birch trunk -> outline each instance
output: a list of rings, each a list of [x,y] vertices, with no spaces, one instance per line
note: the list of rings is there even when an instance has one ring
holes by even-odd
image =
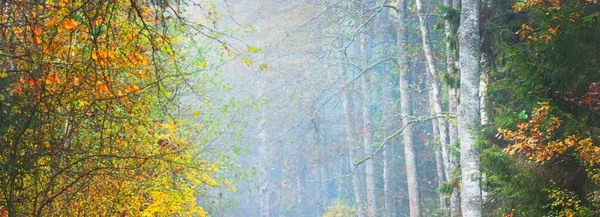
[[[483,126],[487,125],[488,121],[487,116],[487,93],[486,95],[488,80],[488,73],[483,70],[482,69],[481,77],[479,85],[480,103],[480,124]],[[489,197],[489,193],[486,188],[482,187],[482,202],[486,202],[488,195]],[[488,60],[487,56],[485,53],[481,55],[482,57],[481,65],[485,66]],[[486,177],[487,177],[485,173],[482,173],[482,184],[486,182]]]
[[[433,54],[426,19],[424,12],[423,0],[416,0],[417,14],[419,21],[419,25],[422,36],[423,49],[429,73],[430,93],[430,101],[433,107],[434,113],[438,114],[442,114],[442,103],[440,97],[440,88],[438,79],[438,75],[435,68],[435,64],[433,58]],[[439,141],[441,151],[437,152],[436,150],[436,155],[441,154],[440,159],[436,156],[439,184],[445,183],[444,175],[449,163],[447,147],[448,146],[446,121],[441,118],[432,120],[434,138]],[[439,197],[441,209],[445,210],[447,209],[444,196],[440,194]]]
[[[413,132],[412,125],[410,125],[410,90],[408,86],[408,73],[405,64],[400,66],[400,87],[401,95],[400,99],[401,107],[400,111],[402,119],[401,123],[403,126],[408,124],[403,133],[403,138],[405,157],[407,181],[409,198],[409,208],[411,217],[420,217],[420,207],[419,186],[417,176],[417,172],[413,139]],[[402,60],[398,60],[400,63]]]
[[[479,13],[481,2],[480,0],[463,0],[462,5],[461,18],[459,30],[459,41],[461,81],[460,92],[461,100],[459,105],[458,128],[458,133],[461,149],[460,163],[461,167],[461,206],[462,216],[475,217],[482,217],[481,178],[479,164],[479,152],[475,146],[477,133],[479,133],[480,115],[479,94],[480,72],[480,63],[481,53],[480,46],[481,42]]]
[[[406,42],[406,26],[407,2],[402,0],[398,0],[397,4],[398,8],[397,45],[399,49],[398,62],[398,68],[400,76],[399,82],[400,90],[400,112],[403,126],[410,123],[410,90],[408,86],[408,70],[406,58],[407,45]],[[408,191],[410,216],[413,217],[421,217],[421,211],[419,205],[420,201],[419,192],[419,186],[417,176],[417,171],[415,157],[415,152],[413,140],[413,130],[411,125],[407,125],[403,133],[403,138],[405,158]]]
[[[350,168],[353,169],[354,167],[353,162],[357,144],[355,139],[353,121],[351,116],[352,110],[350,100],[351,99],[349,91],[346,88],[342,93],[342,104],[344,112],[345,128],[346,137],[346,141],[348,145],[348,152],[350,164]],[[360,191],[360,184],[359,175],[357,171],[353,171],[352,176],[352,185],[357,212],[359,217],[363,217],[364,216],[362,207],[363,203]]]
[[[420,30],[422,34],[422,38],[423,48],[428,70],[430,77],[430,82],[431,100],[433,107],[435,113],[438,114],[442,113],[442,103],[440,97],[439,77],[435,68],[435,63],[433,59],[433,54],[430,41],[428,28],[426,22],[422,0],[416,0],[417,9],[417,13],[419,20],[420,26]],[[441,144],[443,149],[447,149],[447,127],[443,118],[438,118],[438,132],[440,144]]]

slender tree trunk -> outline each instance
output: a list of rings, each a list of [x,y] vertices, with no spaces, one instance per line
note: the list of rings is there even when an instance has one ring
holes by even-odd
[[[481,125],[485,125],[488,123],[487,114],[487,94],[486,94],[488,82],[488,73],[484,72],[481,73],[481,78],[479,84],[479,90],[480,98],[479,96],[480,110],[480,121]],[[482,64],[487,62],[487,58],[485,58],[486,54],[482,54]]]
[[[409,200],[410,217],[419,217],[421,216],[419,204],[420,204],[418,177],[417,172],[413,139],[413,131],[412,126],[410,123],[410,90],[408,86],[408,73],[406,68],[400,70],[400,75],[401,107],[400,111],[402,119],[402,125],[409,125],[404,129],[403,138],[406,166],[407,180]]]
[[[363,101],[362,109],[363,129],[363,144],[364,152],[368,154],[372,152],[371,147],[372,135],[371,128],[371,124],[369,112],[369,107],[370,99],[368,91],[368,82],[366,76],[363,76],[361,80],[362,85]],[[366,160],[365,163],[366,185],[367,199],[367,216],[371,217],[376,216],[375,186],[374,179],[374,169],[373,160]]]
[[[442,103],[440,97],[440,88],[434,62],[433,55],[426,18],[424,12],[423,0],[416,0],[417,12],[422,39],[423,49],[429,73],[430,93],[430,101],[433,106],[434,113],[438,114],[442,113]],[[438,152],[436,149],[436,161],[438,176],[438,184],[441,184],[445,182],[444,174],[448,165],[448,156],[447,148],[448,146],[446,121],[441,118],[432,120],[434,138],[439,141],[440,149]],[[439,197],[441,209],[446,210],[447,208],[444,196],[440,194]],[[438,159],[437,155],[441,155]]]
[[[328,181],[327,180],[327,170],[325,166],[326,165],[321,165],[319,169],[320,177],[320,181],[321,201],[321,207],[320,211],[325,211],[328,205],[329,193],[327,186]]]
[[[298,216],[302,216],[306,210],[303,208],[305,208],[304,203],[304,198],[303,191],[305,187],[304,184],[304,178],[303,180],[304,171],[303,165],[306,162],[299,160],[296,162],[299,167],[297,171],[296,172],[296,215]]]
[[[394,67],[392,63],[383,65],[381,78],[382,98],[383,98],[381,104],[383,116],[383,120],[382,124],[384,135],[389,135],[396,122],[394,107],[394,100],[393,91],[394,85],[392,73]],[[392,181],[395,168],[394,169],[393,156],[393,148],[397,140],[392,141],[388,141],[383,148],[382,152],[383,180],[383,192],[384,200],[382,216],[392,216],[395,214],[394,195],[395,194]],[[381,29],[383,37],[383,42],[386,46],[390,47],[394,46],[395,36],[395,21],[391,14],[387,12],[382,13],[382,14],[378,29]],[[391,56],[395,55],[388,48],[384,54],[386,56]]]
[[[488,124],[487,113],[487,94],[486,94],[488,82],[488,73],[483,70],[482,69],[481,77],[479,85],[480,103],[480,123],[483,127],[484,126]],[[482,186],[482,200],[484,203],[489,195],[488,189]],[[487,56],[484,52],[482,55],[482,59],[481,63],[484,67],[485,66],[488,60]],[[482,173],[482,184],[486,182],[486,177],[487,177],[485,173]]]
[[[390,154],[390,144],[386,144],[382,151],[383,159],[383,180],[384,184],[383,188],[384,200],[384,213],[383,215],[387,216],[391,216],[394,212],[393,200],[392,191],[391,187],[392,185],[390,178],[390,175],[392,171],[392,164]]]
[[[481,179],[479,163],[479,152],[475,146],[476,141],[476,137],[479,132],[480,119],[479,90],[480,77],[481,39],[479,28],[480,23],[479,16],[481,0],[462,0],[462,7],[459,31],[460,70],[461,74],[460,93],[461,100],[459,105],[458,128],[458,133],[460,141],[461,151],[460,163],[461,167],[461,206],[462,216],[475,217],[482,217]]]
[[[259,142],[259,166],[260,172],[259,176],[260,182],[260,217],[270,217],[270,207],[269,188],[270,188],[268,180],[269,175],[268,172],[268,161],[270,158],[268,153],[269,151],[266,124],[266,114],[262,113],[259,122],[259,132],[258,136]],[[266,79],[262,78],[259,85],[260,85],[259,91],[261,96],[265,91]]]
[[[443,164],[444,164],[442,156],[442,150],[440,146],[437,146],[434,151],[435,151],[436,167],[436,173],[438,180],[438,186],[442,185],[445,181],[444,166]],[[445,196],[443,194],[439,193],[438,197],[440,209],[446,211],[448,207],[447,208],[446,200]],[[438,130],[434,122],[432,129],[434,133],[437,129]]]
[[[260,191],[260,217],[270,217],[270,209],[269,188],[268,177],[267,162],[266,145],[266,136],[264,132],[264,120],[261,120],[259,126],[261,133],[259,135],[261,143],[259,148],[260,156],[259,169],[260,167],[261,172],[259,176],[261,180]]]
[[[383,148],[382,152],[383,168],[383,181],[384,205],[384,212],[383,216],[391,216],[394,214],[393,195],[392,185],[390,177],[393,172],[393,166],[391,153],[392,149],[391,150],[392,143],[388,141]],[[392,79],[391,73],[386,66],[383,73],[382,90],[383,100],[382,104],[383,112],[383,127],[386,136],[390,131],[392,125],[395,121],[393,108]]]
[[[362,110],[363,134],[363,148],[366,155],[372,153],[371,143],[372,139],[372,129],[370,117],[370,103],[369,86],[368,75],[363,75],[361,78],[361,89],[363,97],[362,107],[361,112]],[[374,170],[373,159],[365,161],[366,186],[367,204],[367,208],[366,212],[367,216],[372,217],[377,215],[376,203],[374,174]],[[363,69],[366,65],[366,56],[368,55],[366,47],[367,46],[366,39],[367,35],[363,33],[360,42],[360,51],[363,56]]]
[[[446,165],[445,170],[446,180],[453,182],[452,175],[456,168],[457,161],[454,155],[450,153],[450,149],[457,140],[458,133],[455,121],[447,121],[449,138],[447,149],[442,151],[443,157]],[[450,22],[446,21],[444,26],[446,54],[446,64],[447,72],[450,77],[458,77],[458,73],[456,71],[454,50],[451,43],[452,27]],[[450,198],[450,217],[460,216],[460,198],[458,188],[455,187]],[[450,114],[457,114],[457,109],[458,99],[456,87],[449,85],[448,90],[448,109]],[[453,0],[443,0],[443,6],[450,8],[456,8],[453,4]],[[454,1],[458,3],[458,0]]]
[[[327,186],[328,181],[327,180],[327,167],[325,162],[324,162],[327,157],[327,150],[328,144],[324,144],[322,137],[319,131],[318,124],[318,119],[316,118],[311,121],[313,126],[314,138],[314,147],[320,147],[319,153],[320,157],[320,162],[317,166],[318,173],[319,179],[319,183],[318,187],[320,195],[320,204],[319,214],[326,209],[329,196]]]
[[[435,68],[435,63],[433,59],[433,54],[430,41],[429,32],[426,22],[422,0],[416,0],[417,9],[417,13],[419,20],[420,26],[420,30],[422,34],[422,38],[423,48],[424,53],[430,78],[431,103],[433,106],[434,112],[438,114],[442,113],[442,102],[440,96],[439,77]],[[446,149],[448,143],[447,136],[447,128],[445,120],[441,118],[438,118],[438,132],[440,144],[441,144],[443,149]]]
[[[435,151],[436,165],[436,173],[438,180],[438,186],[440,186],[445,182],[444,171],[442,152],[441,147],[437,147]],[[439,197],[440,209],[444,210],[445,211],[448,209],[445,196],[441,193],[437,196]]]
[[[413,130],[410,124],[410,89],[408,86],[408,70],[406,58],[407,45],[406,42],[406,28],[407,2],[402,0],[398,0],[397,5],[398,18],[397,33],[397,44],[399,49],[398,62],[398,68],[400,76],[399,82],[400,90],[400,112],[403,126],[407,125],[403,133],[403,138],[405,158],[409,203],[410,217],[421,217],[420,205],[419,188],[415,156],[415,152],[413,140]]]
[[[458,187],[458,180],[453,180],[453,174],[457,167],[457,160],[454,154],[449,152],[454,148],[458,138],[458,130],[456,126],[456,122],[449,122],[449,139],[448,160],[449,158],[448,166],[446,170],[446,175],[447,180],[451,181],[454,187],[453,191],[450,197],[450,216],[453,217],[460,216],[460,195]],[[452,114],[457,114],[457,106],[458,102],[457,91],[455,88],[449,88],[449,112]]]
[[[353,171],[352,176],[352,186],[354,195],[355,203],[359,217],[363,217],[364,216],[362,208],[363,204],[360,188],[360,182],[359,175],[354,168],[353,162],[355,158],[354,157],[357,145],[354,132],[354,127],[352,117],[352,106],[350,100],[351,99],[349,91],[346,88],[342,93],[342,104],[344,112],[345,128],[346,137],[346,141],[348,145],[348,152],[350,163],[350,167]]]

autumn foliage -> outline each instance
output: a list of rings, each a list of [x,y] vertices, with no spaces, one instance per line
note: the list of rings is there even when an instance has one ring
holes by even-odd
[[[196,203],[199,189],[220,185],[212,176],[219,168],[218,163],[202,161],[196,157],[199,151],[196,142],[182,135],[180,126],[184,124],[168,114],[174,107],[173,101],[177,96],[175,82],[185,77],[178,69],[177,42],[171,27],[185,25],[179,20],[169,18],[181,12],[179,6],[169,1],[115,0],[86,1],[74,0],[58,0],[36,1],[14,0],[0,4],[0,131],[0,216],[145,216],[206,216],[207,212]]]
[[[564,138],[555,138],[554,132],[560,127],[561,121],[556,117],[549,117],[549,111],[551,107],[549,103],[545,101],[540,107],[536,108],[531,119],[527,122],[519,123],[515,131],[504,129],[498,129],[498,132],[503,135],[505,140],[512,141],[513,144],[507,147],[504,151],[510,155],[521,154],[525,156],[530,160],[540,163],[548,161],[553,157],[561,156],[569,150],[575,153],[585,161],[590,166],[596,165],[600,163],[600,147],[594,146],[593,142],[591,138],[577,135],[569,135]]]

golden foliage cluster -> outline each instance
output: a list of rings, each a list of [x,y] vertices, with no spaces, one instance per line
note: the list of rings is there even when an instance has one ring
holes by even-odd
[[[220,164],[198,160],[198,144],[185,136],[179,123],[165,113],[170,108],[168,102],[174,98],[173,86],[180,73],[172,70],[178,58],[173,48],[177,42],[167,30],[171,24],[164,17],[175,12],[165,12],[165,6],[173,9],[174,5],[153,5],[143,0],[102,0],[98,1],[60,0],[35,1],[16,0],[0,6],[0,83],[3,90],[0,94],[0,167],[0,215],[29,216],[207,216],[207,212],[197,204],[199,190],[229,183],[212,177]]]

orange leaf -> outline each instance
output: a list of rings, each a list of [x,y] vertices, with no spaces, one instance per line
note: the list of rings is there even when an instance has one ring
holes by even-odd
[[[38,36],[42,34],[42,29],[39,25],[35,25],[33,29],[33,31],[34,35]]]
[[[78,24],[76,21],[70,18],[67,18],[63,23],[64,28],[68,30],[72,30],[76,28]]]
[[[139,91],[140,88],[139,87],[137,84],[129,84],[131,85],[126,85],[126,91],[130,93],[136,92]]]
[[[560,26],[555,26],[557,27],[551,28],[548,29],[548,33],[552,34],[556,34],[556,33],[558,30]]]

